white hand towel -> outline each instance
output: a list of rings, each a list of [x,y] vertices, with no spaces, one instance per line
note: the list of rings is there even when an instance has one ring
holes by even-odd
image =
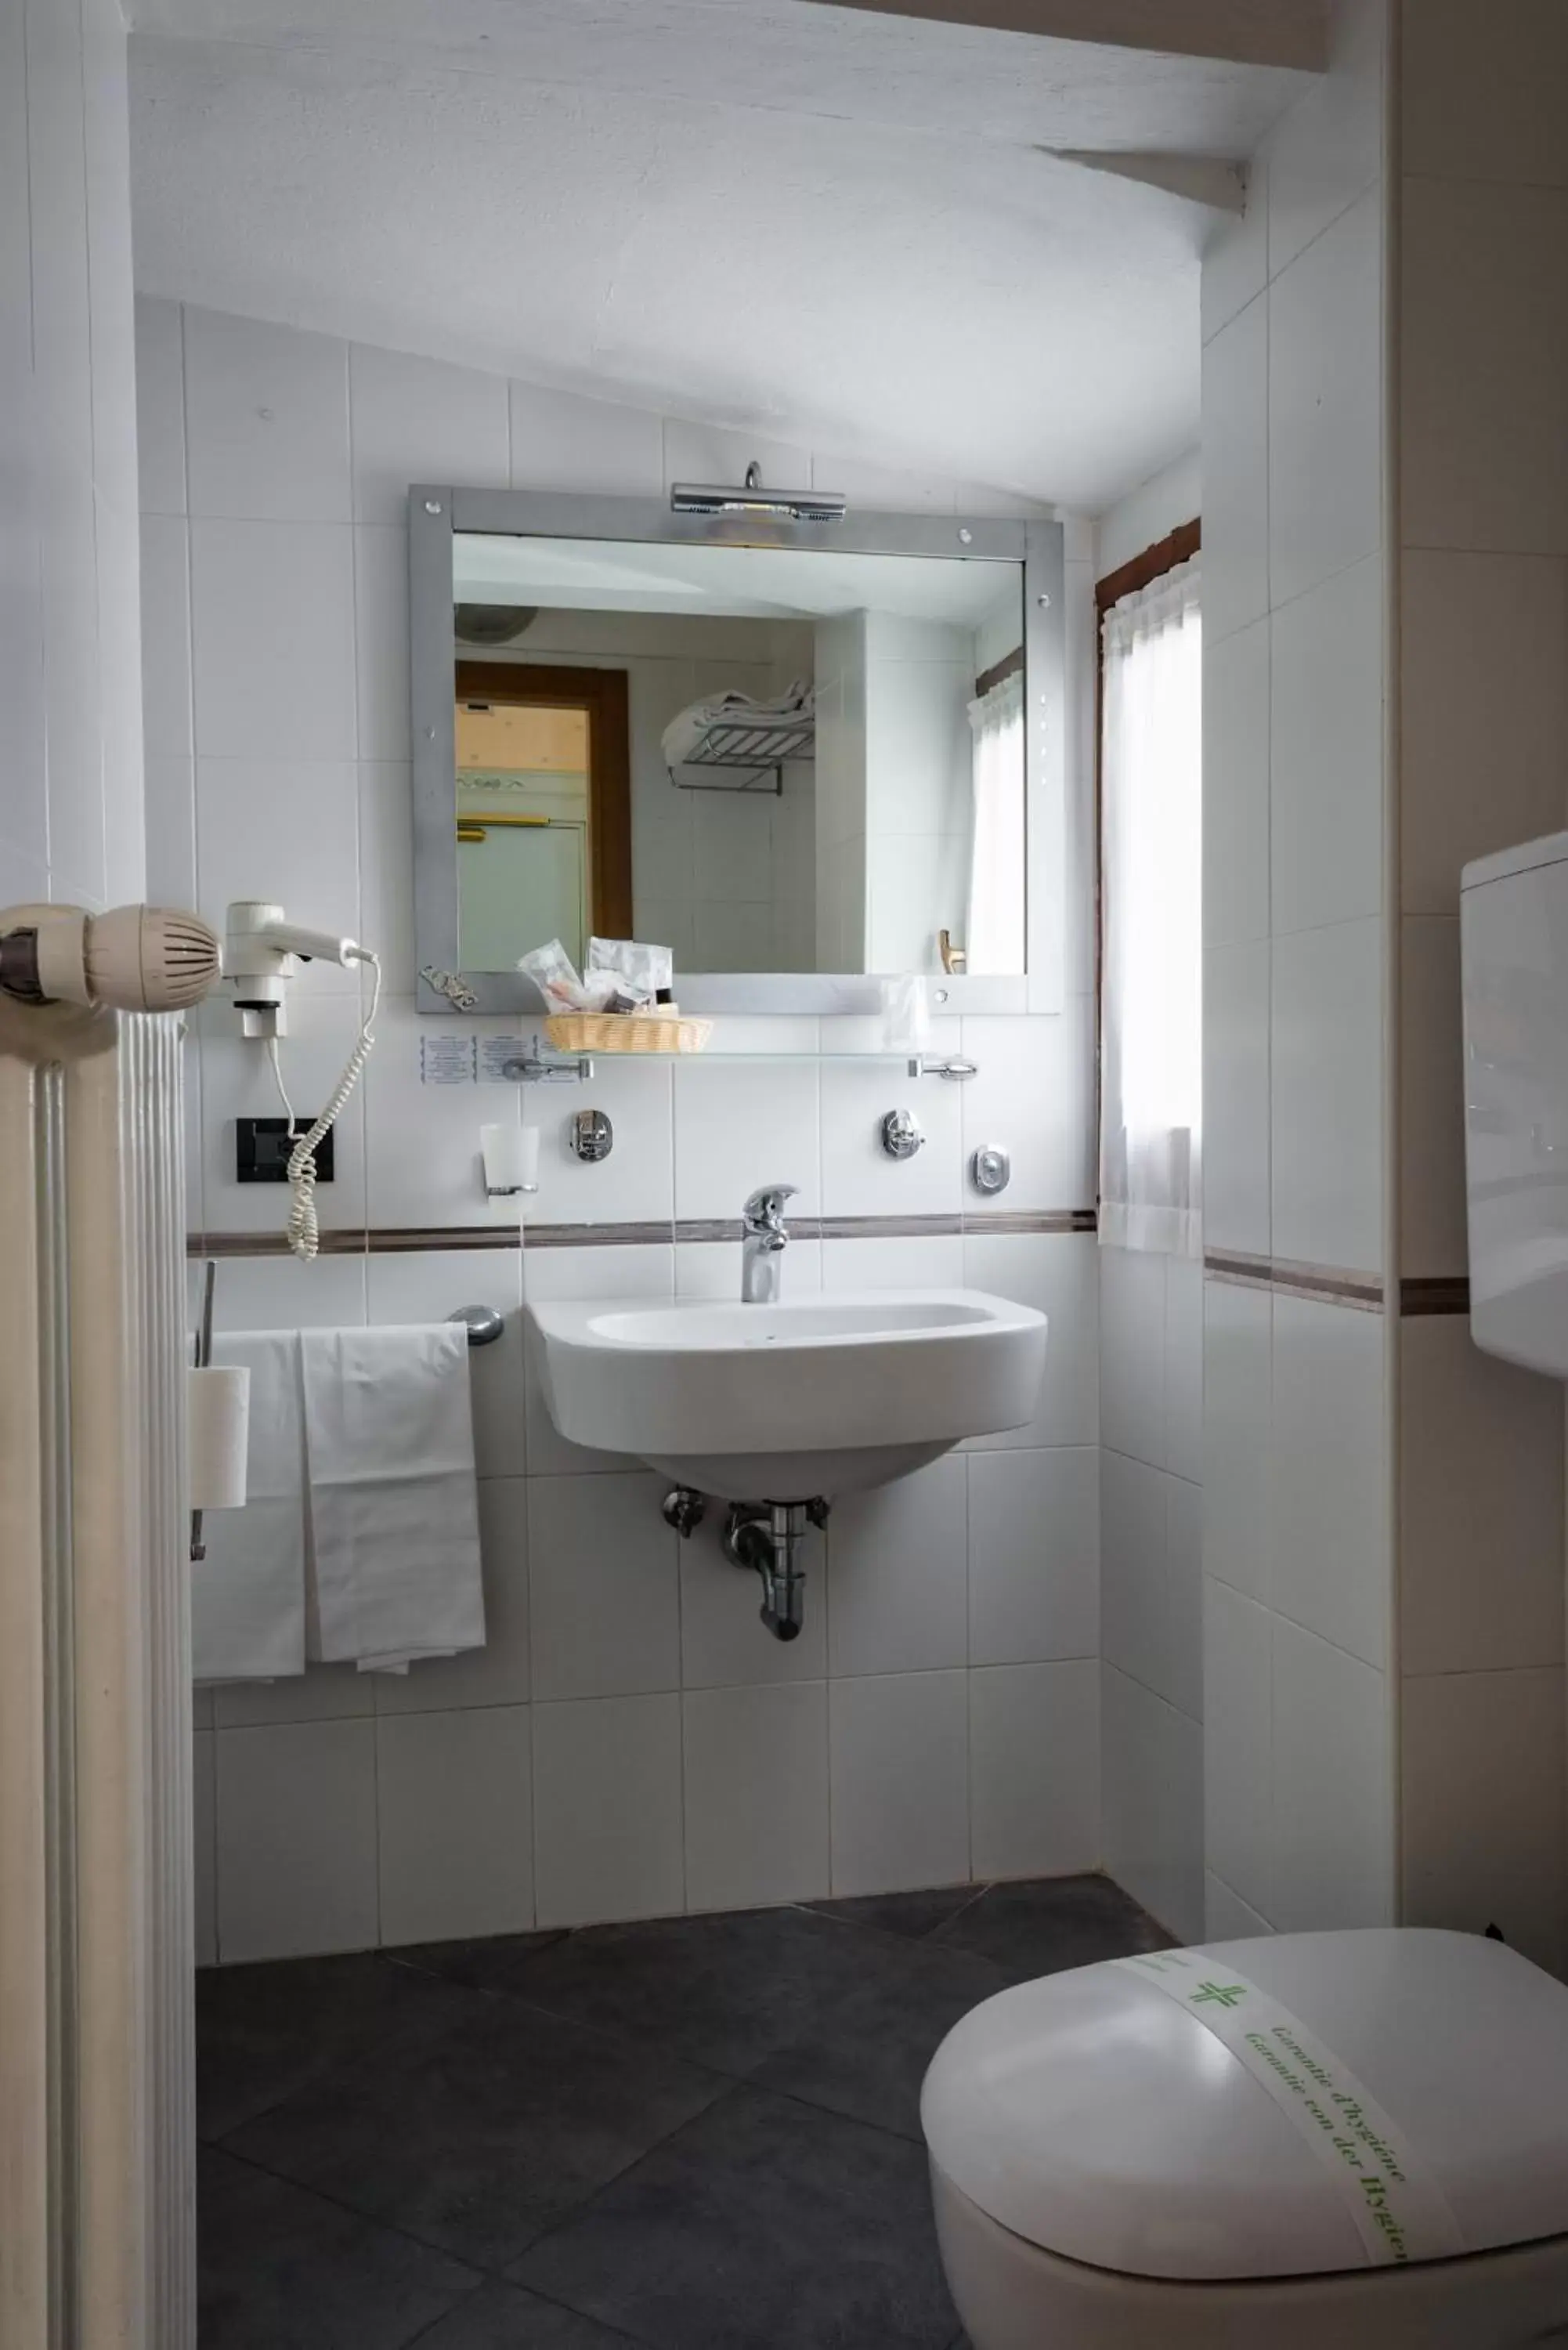
[[[202,1527],[207,1555],[192,1567],[192,1669],[196,1682],[281,1677],[304,1673],[306,1659],[306,1536],[305,1520],[305,1453],[298,1333],[225,1333],[213,1338],[213,1363],[247,1367],[251,1375],[246,1502],[243,1508],[207,1513]]]
[[[410,1660],[483,1646],[485,1637],[466,1332],[462,1326],[438,1326],[304,1332],[301,1337],[316,1604],[311,1654],[327,1661],[355,1661],[367,1669],[402,1669]]]

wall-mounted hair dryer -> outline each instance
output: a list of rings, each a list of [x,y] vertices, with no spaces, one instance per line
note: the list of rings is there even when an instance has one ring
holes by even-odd
[[[378,955],[355,941],[288,923],[283,907],[269,901],[235,901],[228,907],[224,967],[244,1034],[264,1042],[292,1139],[296,1131],[296,1118],[284,1082],[277,1040],[286,1034],[286,990],[303,961],[327,961],[347,968],[363,962],[373,972],[370,1000],[356,1043],[329,1100],[312,1126],[294,1142],[286,1173],[290,1191],[286,1237],[295,1254],[307,1260],[318,1253],[318,1230],[314,1198],[316,1177],[315,1150],[345,1107],[372,1048],[381,976]]]

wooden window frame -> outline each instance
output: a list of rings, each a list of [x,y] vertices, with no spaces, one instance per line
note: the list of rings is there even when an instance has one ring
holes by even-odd
[[[577,709],[586,714],[588,727],[589,857],[593,929],[597,935],[628,939],[633,934],[633,909],[628,676],[624,670],[460,660],[455,663],[454,697],[457,702],[483,701],[512,706]]]

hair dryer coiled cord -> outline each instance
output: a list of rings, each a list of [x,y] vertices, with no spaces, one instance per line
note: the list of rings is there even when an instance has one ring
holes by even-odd
[[[286,1228],[288,1244],[295,1256],[306,1262],[317,1258],[319,1246],[319,1231],[315,1201],[317,1174],[315,1151],[347,1104],[372,1050],[382,974],[377,953],[358,946],[349,949],[350,960],[369,965],[373,974],[370,1000],[355,1045],[327,1103],[310,1129],[296,1141],[287,1163],[286,1177],[290,1192]],[[276,1038],[269,1038],[267,1050],[275,1083],[287,1118],[289,1136],[295,1135],[296,1118],[283,1078]]]

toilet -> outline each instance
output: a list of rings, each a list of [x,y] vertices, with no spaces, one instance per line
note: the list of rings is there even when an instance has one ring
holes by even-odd
[[[928,2070],[921,2103],[942,2261],[972,2350],[1509,2350],[1568,2340],[1568,1989],[1501,1943],[1459,1933],[1401,1928],[1237,1940],[1094,1965],[1024,1983],[986,2001],[949,2033]]]

